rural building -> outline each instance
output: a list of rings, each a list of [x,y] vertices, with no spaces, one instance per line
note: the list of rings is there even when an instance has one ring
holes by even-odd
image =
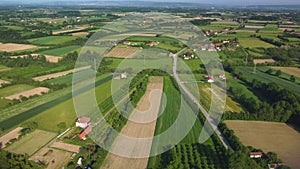
[[[128,74],[126,73],[128,72],[125,72],[121,74],[121,79],[126,79]]]
[[[226,78],[225,74],[220,74],[219,77],[220,79],[225,80],[226,80]]]
[[[84,129],[85,128],[90,124],[90,118],[88,117],[80,117],[82,118],[78,118],[76,122],[76,127],[79,127]]]
[[[114,79],[116,80],[120,80],[122,78],[119,76],[115,76]]]
[[[249,158],[261,158],[263,156],[263,152],[250,152],[249,156],[251,157]]]
[[[214,77],[212,76],[205,76],[205,77],[207,80],[207,82],[212,83],[214,82]]]
[[[80,157],[77,162],[77,163],[80,167],[82,164],[82,159],[84,158]]]
[[[151,47],[158,45],[160,42],[150,42],[148,45]]]
[[[131,42],[129,41],[124,41],[123,44],[126,45],[131,45]]]
[[[183,55],[184,59],[185,60],[189,60],[194,58],[194,57],[193,53],[192,55]]]
[[[171,51],[169,54],[169,57],[174,57],[175,55],[175,53],[174,55]]]
[[[275,169],[280,167],[283,166],[283,163],[276,163],[272,164],[268,164],[268,168],[271,169]]]
[[[78,135],[80,139],[85,140],[86,140],[86,136],[92,129],[91,125],[90,127],[89,125],[88,127],[83,130],[85,131],[83,131]]]

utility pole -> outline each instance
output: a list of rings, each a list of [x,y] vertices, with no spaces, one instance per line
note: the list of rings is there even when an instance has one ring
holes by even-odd
[[[256,64],[255,62],[253,73],[256,74]]]

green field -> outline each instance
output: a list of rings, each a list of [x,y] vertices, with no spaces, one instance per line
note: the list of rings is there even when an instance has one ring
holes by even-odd
[[[9,129],[41,113],[46,111],[51,108],[56,106],[72,98],[72,87],[71,87],[64,89],[42,96],[38,98],[31,99],[11,107],[4,109],[0,110],[1,115],[0,118],[0,128]],[[112,76],[110,74],[106,74],[96,78],[96,81],[95,86],[101,85],[102,84],[110,80],[111,80]],[[86,87],[88,88],[84,88],[79,91],[80,93],[85,92],[91,89],[90,87]],[[53,130],[57,130],[57,126]]]
[[[4,65],[0,65],[0,71],[5,71],[10,69],[12,68],[7,67]]]
[[[238,79],[236,79],[232,78],[230,74],[228,73],[227,77],[229,77],[227,81],[227,85],[226,83],[228,90],[231,87],[236,90],[242,91],[241,92],[241,94],[246,96],[250,98],[250,97],[258,101],[259,99],[252,91],[247,88],[245,83]],[[230,94],[229,96],[231,97]]]
[[[300,95],[299,85],[293,82],[286,80],[282,79],[282,78],[267,74],[268,73],[264,73],[258,66],[256,73],[254,75],[253,72],[253,67],[237,67],[236,71],[239,72],[241,72],[243,76],[244,77],[248,80],[246,81],[252,82],[253,79],[256,79],[265,83],[271,83],[271,82],[275,83],[280,87],[284,89],[291,90],[289,91],[296,93],[294,94]]]
[[[58,126],[59,123],[64,122],[66,125],[68,127],[75,123],[76,117],[76,113],[74,109],[73,99],[71,98],[63,102],[44,111],[30,119],[26,122],[37,122],[38,124],[38,128],[44,130],[48,131],[59,132],[60,128]],[[99,104],[101,103],[107,98],[111,95],[111,81],[108,81],[100,85],[95,88],[95,92],[97,101]],[[84,106],[89,104],[83,101],[82,105]],[[87,94],[86,92],[81,94],[83,95]]]
[[[12,30],[19,30],[17,31],[24,30],[24,27],[20,26],[1,26]]]
[[[258,48],[256,47],[271,48],[275,46],[271,44],[270,44],[260,40],[261,39],[253,38],[239,38],[238,40],[241,45],[242,46],[246,48],[248,47],[249,48]]]
[[[264,30],[268,30],[277,31],[278,29],[278,25],[276,24],[267,24],[264,29]]]
[[[191,168],[189,166],[195,166],[196,164],[200,166],[205,165],[209,168],[209,166],[213,165],[218,168],[222,168],[223,164],[227,162],[222,160],[223,156],[221,154],[217,149],[219,148],[218,143],[215,139],[214,135],[203,144],[196,144],[202,128],[201,121],[197,118],[192,128],[184,139],[176,146],[167,152],[161,155],[155,156],[150,158],[148,165],[148,167],[153,168]],[[166,102],[166,107],[163,113],[158,119],[156,125],[155,135],[162,133],[168,129],[175,121],[178,117],[180,106],[181,99],[179,91],[175,88],[170,77],[164,77],[164,92],[166,95],[167,100],[163,98],[162,103]],[[158,144],[163,140],[156,139],[153,141],[153,145]],[[179,123],[187,123],[186,119],[181,119]],[[169,165],[169,167],[161,167],[165,165]],[[168,159],[173,159],[169,162]]]
[[[3,88],[0,89],[0,97],[4,97],[9,96],[13,94],[21,92],[35,88],[35,87],[25,84],[17,84],[19,85],[14,85]]]
[[[212,38],[212,40],[226,39],[230,39],[239,38],[237,39],[246,38],[250,38],[250,34],[251,35],[254,33],[246,32],[236,32],[238,33],[230,34],[223,34],[217,35],[217,36]]]
[[[26,135],[22,138],[6,148],[6,150],[14,153],[21,154],[27,154],[31,156],[33,154],[41,148],[46,144],[57,135],[54,133],[44,131],[40,130],[35,130],[35,131]]]
[[[56,45],[61,44],[72,41],[76,39],[76,37],[70,36],[47,36],[49,37],[45,37],[30,39],[28,40],[30,43],[38,45]]]
[[[24,79],[31,80],[32,77],[34,77],[47,74],[63,71],[67,69],[71,69],[70,66],[66,65],[60,66],[54,68],[50,67],[45,67],[34,65],[30,65],[27,67],[16,67],[16,68],[5,71],[0,71],[0,79],[6,80],[10,81],[14,79]]]
[[[80,51],[78,50],[82,47],[78,45],[72,45],[74,46],[70,46],[58,48],[44,51],[39,53],[40,54],[48,55],[59,56],[63,56],[68,55],[66,54],[76,51]]]
[[[234,24],[230,24],[220,23],[216,22],[218,23],[209,24],[211,25],[197,26],[201,29],[206,30],[212,30],[216,31],[223,30],[225,28],[238,28],[238,25]]]

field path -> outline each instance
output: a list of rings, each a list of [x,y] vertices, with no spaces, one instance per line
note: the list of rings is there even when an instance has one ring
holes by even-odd
[[[201,104],[198,100],[186,87],[182,82],[177,73],[177,62],[178,56],[181,52],[185,50],[187,48],[184,48],[173,56],[173,74],[175,79],[179,85],[187,95],[198,107],[205,117],[206,119],[206,121],[204,125],[206,125],[206,123],[210,123],[209,124],[215,132],[222,143],[226,149],[231,148],[229,143],[227,140],[218,128],[218,124],[215,121]]]
[[[31,97],[29,96],[38,95],[42,95],[43,93],[47,93],[51,90],[45,87],[38,87],[30,90],[29,90],[18,93],[5,97],[5,99],[12,100],[16,99],[20,99],[21,96],[23,96],[27,98]]]
[[[50,79],[59,77],[72,73],[77,72],[83,70],[89,69],[92,66],[86,66],[78,68],[77,68],[61,72],[51,74],[35,77],[34,76],[33,80],[38,81],[42,81]]]
[[[129,137],[138,138],[146,138],[151,137],[154,135],[156,124],[156,119],[159,111],[162,94],[163,86],[163,77],[152,77],[147,87],[147,91],[140,101],[137,106],[137,111],[135,111],[131,114],[127,123],[122,129],[121,134]],[[147,167],[148,162],[148,158],[131,158],[123,157],[110,153],[109,153],[106,158],[101,168],[102,169],[143,169]],[[140,140],[135,143],[131,142],[129,144],[128,140],[122,139],[118,136],[112,147],[112,151],[121,151],[132,152],[133,157],[137,154],[143,155],[146,154],[150,154],[152,144],[152,140],[150,141],[142,141]],[[143,123],[134,122],[129,119],[134,119],[139,121]],[[154,99],[149,99],[151,94],[151,98],[156,98]]]
[[[20,134],[18,133],[23,129],[20,127],[18,127],[8,133],[1,137],[0,138],[0,148],[4,148],[8,142],[12,139],[16,138],[16,139],[18,138]]]

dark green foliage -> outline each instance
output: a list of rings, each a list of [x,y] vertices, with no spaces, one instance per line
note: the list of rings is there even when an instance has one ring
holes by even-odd
[[[41,169],[42,167],[32,161],[29,161],[27,155],[20,155],[14,154],[1,150],[0,151],[0,168],[3,169],[15,169],[19,168],[26,169],[32,168],[37,169]]]
[[[154,169],[166,169],[164,168],[173,169],[187,169],[191,168],[195,169],[210,168],[216,168],[218,169],[223,168],[227,168],[226,165],[222,165],[225,163],[218,158],[218,153],[212,146],[203,144],[184,144],[180,143],[182,144],[175,145],[175,147],[164,153],[160,156],[160,161],[158,165],[149,168]]]
[[[291,75],[290,77],[290,81],[295,82],[296,80],[294,75]]]
[[[262,101],[258,101],[252,98],[245,95],[240,95],[238,90],[230,89],[230,91],[237,100],[241,104],[249,111],[240,114],[234,113],[228,113],[224,114],[223,119],[233,119],[256,120],[261,120],[282,122],[295,121],[290,118],[295,117],[291,115],[300,115],[300,107],[299,103],[300,99],[299,96],[285,89],[281,89],[274,83],[263,83],[255,79],[249,85],[255,93],[259,96]],[[295,124],[298,125],[300,124]]]

